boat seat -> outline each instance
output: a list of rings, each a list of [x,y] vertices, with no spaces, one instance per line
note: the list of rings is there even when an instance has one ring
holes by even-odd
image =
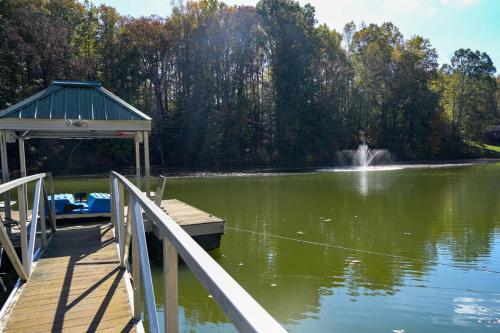
[[[74,196],[75,200],[76,200],[81,203],[85,198],[86,200],[87,194],[86,192],[78,192],[74,194]]]
[[[73,204],[69,203],[71,204],[64,204],[63,211],[65,213],[70,213],[77,209],[81,209],[84,208],[84,205],[78,204]]]

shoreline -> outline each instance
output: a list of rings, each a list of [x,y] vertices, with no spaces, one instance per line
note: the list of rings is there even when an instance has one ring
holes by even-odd
[[[289,168],[276,166],[245,168],[221,169],[196,169],[180,170],[176,168],[169,169],[151,168],[151,176],[156,177],[162,175],[168,178],[216,177],[261,176],[309,173],[314,172],[343,171],[356,171],[352,166],[340,165],[317,165],[319,166]],[[500,158],[481,158],[479,159],[463,159],[431,161],[427,160],[407,162],[401,161],[401,163],[382,164],[376,165],[381,171],[386,167],[391,166],[398,167],[399,170],[404,169],[457,167],[491,163],[500,163]],[[80,178],[107,178],[109,174],[96,172],[89,174],[69,174],[53,175],[57,179]],[[118,171],[127,177],[135,178],[135,171],[129,169]]]

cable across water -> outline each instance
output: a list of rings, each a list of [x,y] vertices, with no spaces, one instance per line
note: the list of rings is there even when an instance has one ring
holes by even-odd
[[[263,236],[292,241],[308,244],[321,246],[339,249],[343,250],[363,253],[387,257],[407,260],[411,261],[415,261],[424,262],[423,260],[404,256],[390,254],[360,249],[352,248],[344,246],[325,243],[314,241],[307,240],[284,236],[265,233],[251,230],[232,227],[225,226],[226,229],[234,230],[258,235]],[[443,263],[435,260],[430,260],[426,262],[432,263],[436,265],[448,266],[448,267],[464,269],[465,268],[454,264]],[[485,272],[490,273],[500,274],[500,271],[491,270],[478,267],[474,268],[466,268],[472,270]]]

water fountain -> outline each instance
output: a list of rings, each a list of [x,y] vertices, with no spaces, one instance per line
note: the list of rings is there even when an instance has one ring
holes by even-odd
[[[384,149],[369,149],[368,145],[364,144],[361,144],[356,151],[351,150],[346,152],[351,156],[352,164],[362,168],[366,168],[370,166],[374,162],[381,162],[389,160],[391,156],[388,150]]]
[[[400,169],[402,166],[390,165],[393,160],[393,155],[387,149],[371,149],[365,144],[360,144],[356,150],[343,150],[338,153],[338,158],[340,163],[349,167],[345,167],[330,169],[323,169],[323,171],[360,171],[391,170]]]

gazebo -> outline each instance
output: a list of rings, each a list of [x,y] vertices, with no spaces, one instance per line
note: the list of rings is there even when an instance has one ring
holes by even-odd
[[[106,138],[114,138],[133,139],[135,143],[136,180],[139,187],[141,174],[141,142],[144,146],[144,172],[146,180],[146,193],[150,194],[149,133],[151,129],[151,118],[109,91],[102,87],[101,83],[96,81],[54,81],[49,87],[0,112],[0,148],[3,183],[9,181],[9,175],[7,149],[7,143],[18,141],[21,177],[26,176],[25,146],[25,140],[33,138],[81,139]],[[10,216],[10,200],[6,192],[5,203],[6,216]]]

